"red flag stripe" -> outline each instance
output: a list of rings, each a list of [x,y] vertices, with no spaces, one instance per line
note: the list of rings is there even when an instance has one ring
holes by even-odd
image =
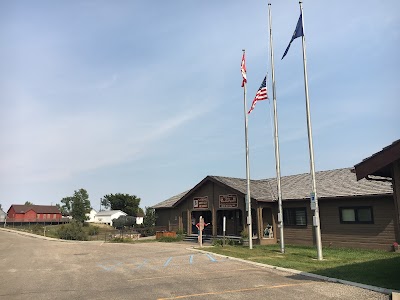
[[[242,81],[242,85],[240,86],[244,87],[244,84],[247,83],[246,65],[245,62],[245,54],[243,51],[243,54],[241,64]]]

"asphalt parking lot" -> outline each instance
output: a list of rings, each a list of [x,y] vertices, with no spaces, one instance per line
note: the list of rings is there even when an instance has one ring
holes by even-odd
[[[387,295],[351,286],[317,280],[304,276],[262,267],[207,253],[198,252],[190,248],[193,244],[163,243],[115,244],[99,242],[69,242],[43,239],[0,230],[0,299],[147,299],[292,299],[390,299]]]

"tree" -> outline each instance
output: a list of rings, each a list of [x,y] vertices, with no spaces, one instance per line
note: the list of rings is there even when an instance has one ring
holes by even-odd
[[[87,218],[85,214],[90,212],[91,208],[90,204],[89,195],[85,189],[81,189],[73,192],[75,194],[71,197],[66,197],[61,200],[62,205],[61,206],[61,210],[69,214],[74,219],[79,222],[83,223]]]
[[[31,203],[33,202],[26,201],[24,205],[30,206],[35,204]]]
[[[124,227],[133,227],[136,223],[136,218],[131,216],[120,216],[117,218],[112,220],[113,227],[117,228],[115,229],[120,229]]]
[[[60,211],[63,216],[65,216],[69,215],[69,211],[65,208],[67,207],[62,206],[62,205],[57,203],[56,206]]]
[[[113,194],[105,195],[101,200],[101,204],[106,208],[110,208],[113,210],[120,210],[126,213],[130,216],[136,216],[137,213],[143,213],[143,211],[139,206],[141,199],[134,195],[125,194],[117,193],[118,194]]]
[[[146,233],[145,234],[150,236],[155,234],[155,232],[156,216],[154,208],[150,207],[145,207],[145,213],[143,221],[143,225],[146,229]]]
[[[0,210],[2,210],[2,206],[0,202]]]

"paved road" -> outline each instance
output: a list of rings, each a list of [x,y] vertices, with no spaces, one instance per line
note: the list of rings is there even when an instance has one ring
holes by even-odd
[[[323,282],[303,276],[260,267],[254,265],[195,251],[188,249],[189,244],[163,243],[121,244],[113,244],[98,242],[67,242],[37,238],[0,230],[0,300],[29,299],[108,299],[236,299],[390,299],[387,295],[377,293],[354,287],[333,283]]]

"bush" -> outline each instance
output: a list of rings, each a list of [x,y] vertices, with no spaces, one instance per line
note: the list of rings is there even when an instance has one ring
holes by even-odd
[[[227,245],[236,246],[234,245],[239,245],[240,243],[240,241],[238,240],[226,238],[225,240],[225,244]],[[214,246],[222,246],[223,244],[223,239],[213,239],[212,244]]]
[[[134,241],[131,239],[126,239],[122,237],[115,237],[116,238],[112,238],[110,241],[110,242],[119,243],[130,243]]]
[[[44,231],[44,227],[38,224],[36,224],[31,227],[32,233],[40,235],[43,235]]]
[[[160,242],[178,242],[183,240],[183,236],[181,235],[176,236],[178,237],[172,237],[162,236],[157,240]]]
[[[221,239],[213,239],[212,241],[212,245],[215,246],[222,246],[223,244],[223,240]]]
[[[91,236],[98,235],[99,231],[99,227],[90,225],[89,224],[88,233]]]
[[[83,230],[83,226],[81,223],[77,222],[70,222],[72,223],[62,225],[58,230],[57,232],[58,236],[60,239],[71,240],[87,240],[88,238],[87,233]]]

